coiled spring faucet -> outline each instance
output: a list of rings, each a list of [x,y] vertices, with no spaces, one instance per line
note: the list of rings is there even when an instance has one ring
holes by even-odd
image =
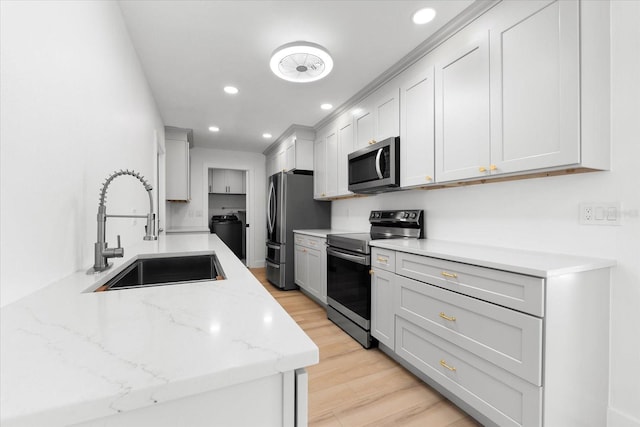
[[[89,273],[104,271],[112,265],[108,262],[108,258],[123,257],[124,251],[120,243],[120,236],[117,237],[118,242],[116,248],[109,248],[106,239],[106,220],[108,217],[127,218],[147,218],[147,223],[145,227],[146,233],[143,240],[157,240],[157,236],[155,232],[155,215],[153,207],[153,199],[152,192],[153,188],[145,179],[142,175],[132,170],[127,169],[114,172],[105,181],[100,192],[100,197],[97,218],[97,241],[94,246],[94,254],[95,258],[94,265],[88,272]],[[148,215],[106,215],[106,193],[109,185],[115,178],[123,175],[129,175],[138,179],[143,185],[149,196],[149,204],[150,208]]]

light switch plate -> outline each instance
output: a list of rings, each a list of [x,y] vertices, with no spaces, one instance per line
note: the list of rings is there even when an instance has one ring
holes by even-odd
[[[620,225],[621,211],[621,202],[582,202],[580,205],[580,214],[579,223],[585,225],[604,225],[615,226]]]

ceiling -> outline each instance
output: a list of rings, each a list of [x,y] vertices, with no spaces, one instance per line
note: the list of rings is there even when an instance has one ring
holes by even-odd
[[[165,125],[193,129],[195,146],[242,151],[262,152],[292,124],[314,126],[332,112],[319,109],[322,103],[331,103],[335,110],[414,49],[437,30],[471,4],[472,0],[409,1],[395,0],[247,1],[176,1],[122,0],[120,6],[133,43],[136,49]],[[309,83],[292,83],[278,78],[270,71],[269,62],[272,52],[281,45],[300,40],[320,44],[328,50],[334,59],[334,70],[324,79]],[[420,26],[411,23],[412,12],[424,7],[433,7],[438,14],[431,23]],[[222,90],[228,84],[240,89],[237,95],[229,95]],[[221,130],[215,133],[208,130],[209,126],[217,126]],[[263,139],[262,133],[272,133],[272,139]]]

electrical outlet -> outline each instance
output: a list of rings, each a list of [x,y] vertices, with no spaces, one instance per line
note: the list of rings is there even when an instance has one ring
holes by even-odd
[[[580,204],[580,224],[587,225],[607,225],[611,226],[620,225],[621,211],[621,202],[584,202]]]

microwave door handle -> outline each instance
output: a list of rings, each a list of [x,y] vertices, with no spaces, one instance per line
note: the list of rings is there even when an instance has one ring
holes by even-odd
[[[376,172],[378,176],[379,179],[383,179],[383,174],[382,174],[380,162],[383,151],[383,148],[379,148],[376,157]]]

